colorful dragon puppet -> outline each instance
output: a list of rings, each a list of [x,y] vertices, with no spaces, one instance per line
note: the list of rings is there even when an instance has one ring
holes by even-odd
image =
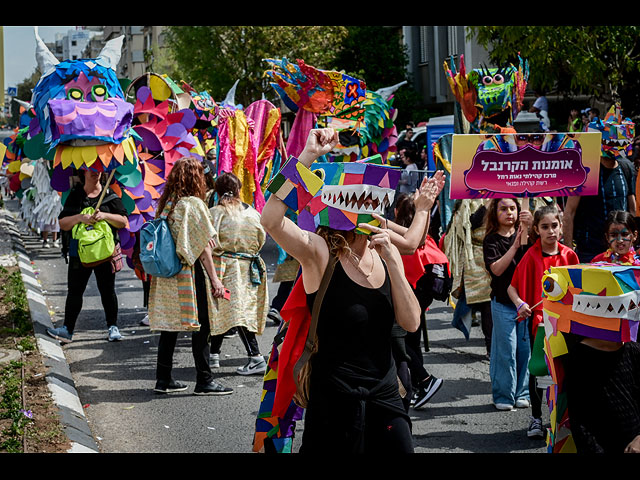
[[[640,318],[640,267],[598,263],[590,265],[585,264],[550,268],[543,277],[544,359],[552,380],[547,393],[551,424],[547,437],[547,446],[550,453],[576,452],[570,428],[570,408],[567,404],[565,384],[565,374],[562,359],[568,352],[565,333],[615,342],[637,341],[638,325]],[[542,354],[534,347],[533,358]]]
[[[55,150],[54,166],[66,169],[72,165],[78,168],[108,171],[128,163],[137,164],[137,151],[131,132],[131,123],[133,115],[133,106],[125,100],[123,91],[115,70],[120,58],[123,36],[109,40],[96,59],[86,59],[58,61],[40,38],[36,30],[36,57],[42,76],[34,88],[31,101],[36,115],[29,127],[29,142],[40,142],[46,151]]]
[[[337,230],[360,231],[357,227],[358,223],[378,224],[372,213],[384,214],[384,209],[393,202],[396,187],[401,175],[401,169],[379,164],[382,158],[378,155],[358,162],[314,162],[310,170],[291,156],[268,186],[268,191],[275,195],[297,214],[299,227],[314,232],[318,226],[326,226]],[[310,313],[306,303],[302,282],[298,278],[281,313],[284,321],[273,345],[264,379],[262,398],[257,420],[254,441],[254,452],[272,448],[279,452],[291,452],[296,420],[302,419],[302,410],[292,399],[296,389],[293,374],[293,367],[302,354],[309,326]]]
[[[473,131],[484,132],[488,129],[497,130],[497,127],[505,127],[512,126],[514,121],[522,107],[524,96],[529,74],[528,62],[518,56],[520,62],[517,68],[511,64],[496,68],[489,68],[485,66],[473,70],[467,74],[464,62],[464,56],[461,54],[458,70],[452,57],[449,65],[444,61],[444,70],[451,89]]]
[[[620,104],[617,103],[611,106],[603,121],[595,120],[588,124],[588,131],[601,132],[602,136],[602,151],[603,155],[610,155],[617,158],[621,155],[630,157],[632,153],[633,147],[632,143],[635,135],[635,124],[628,118],[622,117],[622,110]]]
[[[359,127],[365,118],[365,108],[363,104],[366,100],[367,94],[365,82],[340,72],[323,70],[307,65],[301,59],[295,64],[284,58],[280,60],[272,59],[264,59],[274,68],[265,72],[265,76],[272,78],[271,85],[288,108],[297,114],[287,144],[287,156],[300,154],[310,130],[316,127],[319,117],[330,117],[351,129]]]

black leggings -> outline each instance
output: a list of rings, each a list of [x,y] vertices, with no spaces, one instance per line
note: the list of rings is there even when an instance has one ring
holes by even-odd
[[[418,388],[418,384],[430,376],[429,372],[424,368],[424,364],[422,351],[420,343],[424,333],[424,343],[425,351],[429,351],[426,322],[426,310],[433,300],[425,294],[424,281],[427,278],[423,276],[417,283],[414,293],[419,302],[421,314],[420,317],[420,327],[414,332],[407,332],[406,337],[406,350],[410,358],[408,367],[411,375],[411,382],[414,389]]]
[[[65,312],[64,325],[71,335],[74,331],[76,322],[83,305],[83,296],[92,273],[95,273],[96,282],[101,297],[102,305],[105,313],[107,328],[117,324],[118,308],[118,302],[115,290],[115,274],[112,270],[111,262],[105,262],[99,265],[92,267],[87,267],[83,266],[78,257],[70,257],[69,260],[67,281],[68,283],[68,290],[65,305]]]
[[[245,347],[248,356],[258,356],[261,354],[255,333],[250,331],[244,326],[235,327]],[[222,344],[224,339],[224,334],[216,335],[211,336],[211,353],[218,354],[220,353]]]
[[[195,262],[194,268],[198,319],[201,330],[192,332],[192,353],[194,360],[196,372],[196,383],[200,385],[208,384],[214,379],[209,362],[209,344],[210,328],[204,271],[199,260]],[[171,331],[162,331],[159,339],[156,376],[156,380],[168,381],[172,379],[171,375],[174,352],[179,332]]]
[[[274,308],[280,311],[284,305],[290,293],[294,283],[293,281],[285,281],[280,283],[276,295],[273,299],[271,304],[271,308]]]

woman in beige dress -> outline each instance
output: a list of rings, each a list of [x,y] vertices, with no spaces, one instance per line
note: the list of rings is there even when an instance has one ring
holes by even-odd
[[[182,158],[175,163],[168,177],[165,188],[156,208],[156,215],[168,214],[167,219],[176,248],[176,252],[182,263],[182,271],[170,278],[152,277],[149,295],[149,313],[150,329],[160,331],[158,350],[155,392],[168,393],[186,390],[187,386],[174,380],[171,375],[173,358],[178,332],[192,331],[192,350],[196,371],[195,395],[228,395],[234,391],[214,381],[210,365],[209,334],[216,329],[209,314],[216,299],[224,296],[224,289],[213,267],[211,247],[216,233],[204,200],[206,189],[202,164],[194,158]]]
[[[256,336],[263,334],[269,309],[266,267],[259,253],[266,240],[266,234],[260,222],[260,215],[254,208],[240,200],[241,182],[233,173],[223,173],[216,179],[215,188],[219,203],[210,209],[213,225],[217,234],[215,246],[212,252],[216,273],[227,291],[226,298],[219,299],[214,303],[211,314],[216,327],[211,339],[212,366],[219,366],[219,355],[225,332],[235,327],[243,343],[249,358],[247,364],[235,371],[242,375],[263,374],[266,369],[266,362],[260,351]]]

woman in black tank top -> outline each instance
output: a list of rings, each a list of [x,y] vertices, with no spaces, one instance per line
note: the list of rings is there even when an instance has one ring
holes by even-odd
[[[410,424],[401,400],[395,366],[391,353],[391,330],[395,320],[406,331],[414,331],[419,327],[420,307],[404,275],[402,260],[386,229],[370,226],[371,236],[358,234],[354,231],[342,232],[320,227],[317,233],[304,231],[284,216],[287,206],[272,194],[262,211],[262,226],[281,247],[300,262],[308,305],[312,306],[329,259],[335,257],[338,261],[323,300],[318,322],[318,351],[311,359],[310,399],[306,411],[301,452],[413,452]],[[331,129],[311,130],[305,149],[297,159],[308,168],[316,158],[329,152],[337,142],[337,133]]]

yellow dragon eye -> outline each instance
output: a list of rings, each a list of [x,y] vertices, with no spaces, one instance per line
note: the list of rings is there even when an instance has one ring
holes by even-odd
[[[107,96],[107,90],[105,86],[103,85],[94,85],[91,92],[93,101],[103,101]]]
[[[84,97],[84,94],[82,90],[75,88],[71,88],[67,93],[67,98],[70,100],[82,101]]]

